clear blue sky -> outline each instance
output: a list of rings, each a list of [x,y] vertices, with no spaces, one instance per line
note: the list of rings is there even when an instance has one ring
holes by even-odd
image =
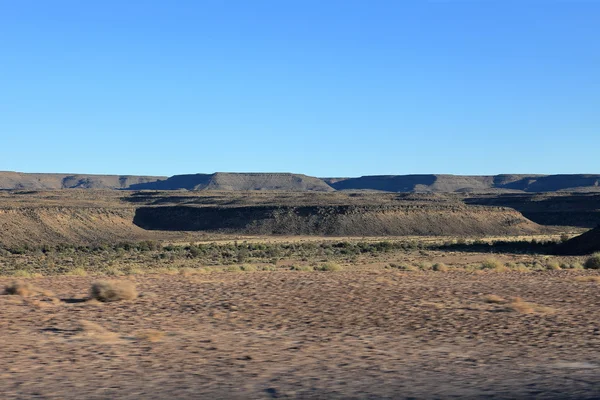
[[[119,0],[0,0],[0,170],[161,175],[217,171],[296,172],[319,176],[426,173],[483,174],[506,173],[600,173],[600,1],[510,1],[252,0],[129,1]]]

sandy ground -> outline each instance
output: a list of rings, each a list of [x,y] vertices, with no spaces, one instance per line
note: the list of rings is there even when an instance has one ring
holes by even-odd
[[[38,287],[53,292],[27,297],[0,295],[0,398],[5,399],[195,399],[332,398],[356,399],[403,398],[600,398],[600,283],[575,281],[574,277],[586,272],[561,271],[526,273],[405,272],[389,271],[213,273],[193,275],[145,275],[133,277],[142,296],[132,301],[105,303],[80,301],[86,297],[93,277],[50,277],[29,280]],[[529,310],[513,311],[509,303],[487,303],[484,296],[493,294],[508,300],[517,296],[535,305]],[[2,277],[1,286],[11,281]]]

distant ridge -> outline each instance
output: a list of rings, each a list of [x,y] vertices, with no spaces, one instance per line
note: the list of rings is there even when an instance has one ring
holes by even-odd
[[[357,178],[322,178],[336,190],[377,190],[393,192],[483,192],[487,191],[502,192],[536,192],[577,191],[585,190],[594,191],[600,191],[600,175],[581,174],[565,175],[526,175],[506,174],[491,176],[441,175],[431,174],[427,175],[405,175],[365,176]]]
[[[507,174],[484,176],[450,175],[439,174],[363,176],[356,178],[317,178],[301,174],[285,173],[224,173],[175,175],[170,177],[152,176],[72,174],[53,174],[9,172],[0,172],[0,189],[9,190],[82,189],[170,190],[205,190],[238,191],[272,190],[287,191],[311,191],[328,192],[336,190],[369,190],[393,192],[442,193],[450,193],[489,192],[493,193],[554,192],[560,191],[571,192],[600,192],[600,174],[541,175],[527,174]]]
[[[145,183],[132,185],[129,189],[143,189],[166,190],[180,189],[195,190],[251,191],[258,190],[306,191],[318,191],[325,192],[335,190],[320,179],[300,174],[284,173],[215,173],[212,174],[176,175],[162,181]]]
[[[132,185],[158,181],[167,177],[145,176],[121,175],[107,175],[73,174],[39,173],[26,173],[6,171],[0,171],[0,189],[23,190],[62,189],[127,189]]]

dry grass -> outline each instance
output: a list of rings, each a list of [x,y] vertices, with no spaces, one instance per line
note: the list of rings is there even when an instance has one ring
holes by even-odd
[[[191,276],[198,273],[199,272],[198,269],[193,268],[189,267],[184,267],[179,270],[179,274],[183,276]]]
[[[5,287],[4,293],[8,295],[15,295],[23,297],[27,297],[36,294],[38,291],[34,286],[27,282],[15,281]]]
[[[582,276],[574,278],[575,281],[580,282],[589,282],[600,283],[600,276]]]
[[[449,267],[446,265],[442,263],[437,263],[432,266],[433,271],[441,272],[445,272],[449,271]]]
[[[138,295],[134,283],[129,281],[99,281],[92,284],[90,295],[91,298],[103,302],[111,302],[125,300],[134,300]]]
[[[165,334],[164,332],[157,330],[151,329],[147,329],[149,330],[144,330],[136,333],[135,335],[135,339],[139,341],[155,342],[159,342],[164,338]]]
[[[562,269],[558,261],[551,261],[546,264],[546,269],[551,270],[560,270]]]
[[[65,273],[65,275],[72,276],[86,276],[88,275],[86,270],[85,269],[81,267],[77,267]]]
[[[486,303],[497,304],[502,304],[507,302],[507,300],[499,296],[492,294],[484,296],[484,300]]]
[[[519,297],[515,297],[507,306],[507,310],[517,312],[523,314],[551,314],[556,312],[556,310],[550,307],[542,306],[529,302],[525,301]]]
[[[340,265],[333,263],[325,263],[320,266],[315,268],[316,271],[337,272],[342,270],[342,268]]]
[[[77,339],[92,339],[92,340],[104,343],[115,343],[119,341],[119,336],[116,332],[112,332],[93,322],[84,320],[79,321],[78,334],[74,337]]]
[[[492,258],[488,258],[482,262],[481,267],[482,270],[488,270],[498,272],[504,272],[508,271],[508,269],[503,263],[496,259]]]

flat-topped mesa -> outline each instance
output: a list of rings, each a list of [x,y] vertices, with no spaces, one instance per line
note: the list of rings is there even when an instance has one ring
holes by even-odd
[[[34,174],[14,172],[0,172],[0,189],[17,190],[70,189],[76,188],[85,189],[167,190],[179,190],[252,191],[329,192],[337,190],[359,190],[416,193],[496,193],[591,192],[600,192],[600,174],[543,175],[525,174],[509,174],[481,176],[435,174],[362,176],[357,178],[318,178],[301,174],[287,173],[228,173],[220,172],[209,174],[195,174],[175,175],[170,177],[150,176],[73,174]]]
[[[129,189],[171,190],[176,189],[199,190],[240,191],[272,190],[287,191],[312,191],[329,192],[335,190],[320,179],[301,174],[283,173],[225,173],[220,172],[211,174],[176,175],[163,181],[146,183],[147,184],[132,185]]]
[[[395,192],[525,192],[583,191],[600,191],[600,175],[594,174],[546,175],[512,175],[508,174],[488,176],[449,175],[427,174],[425,175],[393,175],[365,176],[357,178],[323,178],[324,181],[337,190],[375,190]]]
[[[167,177],[124,175],[104,175],[82,174],[37,173],[26,173],[6,171],[0,171],[0,189],[13,190],[34,190],[57,189],[125,189],[136,184],[143,184],[149,182],[156,182]]]

